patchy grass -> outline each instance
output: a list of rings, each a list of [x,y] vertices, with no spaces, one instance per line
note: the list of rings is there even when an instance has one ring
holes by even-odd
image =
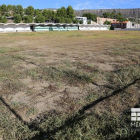
[[[25,124],[13,116],[13,114],[10,114],[12,113],[8,110],[7,109],[0,100],[0,137],[2,136],[3,139],[27,139],[31,138],[38,133],[37,131],[33,131],[29,129],[28,125]]]
[[[112,140],[125,139],[130,140],[139,138],[139,132],[131,130],[131,117],[130,108],[139,107],[140,91],[140,36],[140,32],[134,31],[95,31],[87,32],[75,31],[73,32],[46,32],[24,33],[17,33],[1,34],[0,39],[1,44],[0,45],[0,138],[20,140],[25,139],[39,140],[52,139],[56,140],[61,139],[63,140],[68,139],[80,140],[84,139],[101,140]]]
[[[59,81],[60,82],[66,83],[71,85],[72,86],[77,86],[79,84],[87,84],[93,81],[94,74],[95,73],[91,74],[84,72],[80,71],[82,70],[64,69],[59,69],[58,67],[58,69],[54,67],[41,67],[36,69],[30,70],[27,72],[30,77],[31,75],[31,78],[35,80],[36,78],[36,80],[45,79],[46,81],[57,82]]]
[[[2,81],[1,89],[1,93],[4,94],[13,94],[27,89],[25,88],[28,87],[19,80],[6,79]]]

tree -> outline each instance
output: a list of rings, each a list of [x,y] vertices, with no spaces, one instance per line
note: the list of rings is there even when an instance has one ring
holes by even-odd
[[[65,23],[65,18],[64,17],[60,17],[60,22],[58,23]]]
[[[89,19],[88,24],[91,24],[91,20],[90,21]]]
[[[33,17],[31,16],[24,16],[23,18],[23,22],[26,23],[32,23],[33,19]]]
[[[104,25],[111,25],[111,22],[107,20],[104,22]]]
[[[122,18],[122,14],[120,12],[116,14],[116,19],[121,22],[126,21],[127,21],[127,19],[123,17]]]
[[[55,23],[60,23],[73,22],[68,19],[63,17],[62,17],[56,17],[55,19]]]
[[[122,17],[116,20],[122,22],[127,21],[127,19]]]
[[[133,22],[136,21],[135,18],[129,18],[129,21]]]
[[[106,12],[102,14],[104,18],[110,18],[110,13],[108,12]]]
[[[17,15],[23,16],[23,12],[24,10],[22,6],[23,5],[16,5],[18,6],[14,5],[12,7],[13,14],[14,16]]]
[[[82,17],[87,17],[87,19],[92,19],[92,14],[90,13],[84,13]]]
[[[61,18],[60,17],[56,17],[55,19],[55,23],[60,23],[61,22]]]
[[[10,13],[6,12],[4,15],[4,16],[9,17],[10,15]]]
[[[67,9],[66,11],[65,7],[61,7],[61,9],[58,9],[57,12],[57,17],[62,17],[67,18]]]
[[[47,11],[48,15],[48,21],[51,21],[52,19],[52,11],[49,10]]]
[[[116,14],[116,19],[118,19],[122,18],[122,14],[120,12]]]
[[[78,21],[74,19],[75,15],[74,14],[74,8],[73,10],[72,6],[68,6],[67,9],[64,7],[62,7],[56,11],[58,12],[56,14],[53,10],[51,16],[51,20],[53,20],[57,23],[72,23],[73,22],[78,23]]]
[[[115,19],[116,17],[115,11],[114,11],[110,13],[110,18],[111,18]]]
[[[17,5],[16,8],[16,14],[17,14],[21,16],[23,16],[23,9],[22,5]]]
[[[16,15],[16,5],[13,5],[12,7],[13,15]]]
[[[45,21],[45,17],[41,14],[37,15],[35,18],[35,22],[38,23],[44,23]]]
[[[43,17],[44,16],[46,21],[54,21],[56,17],[56,13],[54,11],[48,10],[45,9],[42,13]]]
[[[42,14],[45,18],[46,21],[49,21],[50,17],[50,13],[48,9],[47,11],[46,8],[42,13]]]
[[[68,6],[67,9],[67,17],[73,20],[75,16],[74,13],[74,8],[73,10],[72,6]]]
[[[79,24],[83,24],[83,20],[81,20],[80,19]]]
[[[7,18],[4,16],[2,19],[2,23],[7,23]]]
[[[94,14],[89,13],[85,13],[84,12],[83,17],[87,17],[88,20],[91,20],[96,22],[97,20],[97,16]]]
[[[0,6],[0,14],[1,16],[2,9],[1,8],[1,4]]]
[[[13,11],[12,10],[13,6],[10,4],[8,5],[7,6],[7,12]]]
[[[52,11],[48,10],[48,16],[49,14],[48,19],[48,21],[52,21],[53,17],[52,13],[53,15]]]
[[[33,16],[34,12],[34,8],[32,6],[28,6],[26,10],[26,14],[29,16]]]
[[[65,23],[72,23],[72,22],[71,18],[65,18]]]
[[[79,20],[78,22],[78,19],[73,19],[73,23],[76,24],[78,24]]]
[[[40,14],[41,14],[40,10],[39,9],[35,9],[34,12],[34,17],[35,17]]]
[[[1,7],[1,14],[4,15],[7,10],[7,8],[5,4],[4,3]]]
[[[103,13],[104,18],[112,18],[116,19],[121,22],[128,20],[127,19],[122,17],[122,14],[120,12],[116,14],[116,12],[114,11],[110,13],[108,12]],[[107,23],[107,22],[106,21],[106,23]]]
[[[92,20],[96,22],[97,20],[97,15],[93,14],[92,15]]]
[[[2,23],[2,16],[0,16],[0,23]]]
[[[21,16],[19,15],[15,15],[14,18],[14,23],[20,23],[21,21]]]
[[[56,12],[52,11],[52,15],[51,13],[52,17],[53,22],[54,21],[56,17]]]

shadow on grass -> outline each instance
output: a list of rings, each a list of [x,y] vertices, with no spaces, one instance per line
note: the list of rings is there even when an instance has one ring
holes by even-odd
[[[66,120],[62,126],[61,124],[61,126],[49,131],[45,132],[41,129],[37,123],[32,123],[30,124],[24,121],[20,115],[6,103],[4,99],[0,96],[0,101],[2,101],[2,102],[8,109],[11,113],[15,115],[15,117],[25,124],[28,125],[28,126],[31,130],[36,131],[36,130],[40,132],[40,134],[33,137],[32,140],[41,140],[45,139],[45,136],[47,136],[47,139],[51,138],[51,136],[56,134],[58,132],[65,129],[67,127],[73,127],[73,125],[78,123],[79,121],[84,120],[87,116],[87,114],[85,114],[85,111],[91,108],[101,102],[122,92],[123,91],[124,91],[129,87],[135,84],[136,84],[136,82],[140,80],[140,78],[136,79],[132,82],[125,86],[120,89],[115,90],[109,95],[105,97],[103,97],[94,101],[91,103],[87,105],[82,107],[83,108],[79,110],[78,113],[77,113],[73,116],[67,119]],[[134,139],[132,138],[137,138],[140,134],[138,133],[137,133],[131,138]],[[89,115],[91,115],[90,113]]]
[[[8,105],[4,99],[4,97],[3,99],[0,95],[0,100],[7,108],[15,117],[25,124],[27,123],[22,119],[22,118],[15,110],[10,107],[10,105]]]
[[[51,136],[56,134],[58,132],[65,129],[67,127],[73,127],[73,125],[78,123],[79,121],[83,120],[88,116],[85,113],[85,111],[91,108],[101,102],[120,93],[123,91],[124,91],[131,86],[135,84],[136,84],[136,82],[140,80],[140,78],[139,78],[137,79],[136,79],[131,83],[125,86],[120,89],[118,89],[114,91],[109,95],[105,97],[103,97],[94,101],[91,103],[85,106],[81,109],[80,109],[76,115],[69,118],[68,118],[62,126],[58,127],[57,128],[52,130],[53,131],[49,131],[45,132],[39,128],[37,129],[40,131],[40,135],[36,135],[36,136],[31,139],[33,140],[41,140],[45,139],[45,136],[47,136],[47,139],[50,139]],[[30,127],[34,127],[33,123]],[[133,137],[135,137],[139,134],[137,134]]]

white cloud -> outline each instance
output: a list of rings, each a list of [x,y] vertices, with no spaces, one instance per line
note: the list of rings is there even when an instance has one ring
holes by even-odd
[[[122,0],[97,0],[99,1],[95,0],[58,0],[58,1],[55,5],[55,7],[60,8],[63,6],[71,5],[75,10],[90,9],[105,9],[120,8],[124,8],[122,7],[127,8],[125,7],[129,8],[133,8],[138,7],[140,6],[140,4],[139,0],[128,0],[130,1]]]
[[[55,3],[55,7],[58,8],[60,8],[60,4],[59,3]]]
[[[76,5],[74,6],[73,6],[75,10],[88,9],[107,9],[108,7],[106,5],[107,2],[102,0],[97,0],[99,1],[91,0],[93,1],[89,0],[87,0],[81,1],[77,0],[75,1]],[[108,0],[110,1],[112,0]]]
[[[77,0],[76,3],[76,5],[74,7],[75,10],[84,9],[88,9],[92,8],[92,3],[89,1],[82,1],[82,2]]]

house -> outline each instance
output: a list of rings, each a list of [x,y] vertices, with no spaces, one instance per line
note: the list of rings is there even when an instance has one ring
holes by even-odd
[[[115,22],[111,22],[111,27],[112,29],[117,28],[123,29],[128,28],[133,28],[133,26],[132,22],[128,21],[121,22],[117,21]]]
[[[117,20],[116,19],[106,18],[97,17],[97,24],[102,25],[103,25],[106,20],[112,22],[116,22]]]
[[[77,18],[79,22],[82,21],[84,25],[87,25],[87,17],[75,17],[76,20]]]
[[[132,22],[132,28],[140,28],[140,24],[138,23]]]
[[[121,22],[117,21],[119,22],[112,22],[111,25],[111,29],[118,30],[134,30],[139,31],[140,29],[140,24],[128,21]]]

